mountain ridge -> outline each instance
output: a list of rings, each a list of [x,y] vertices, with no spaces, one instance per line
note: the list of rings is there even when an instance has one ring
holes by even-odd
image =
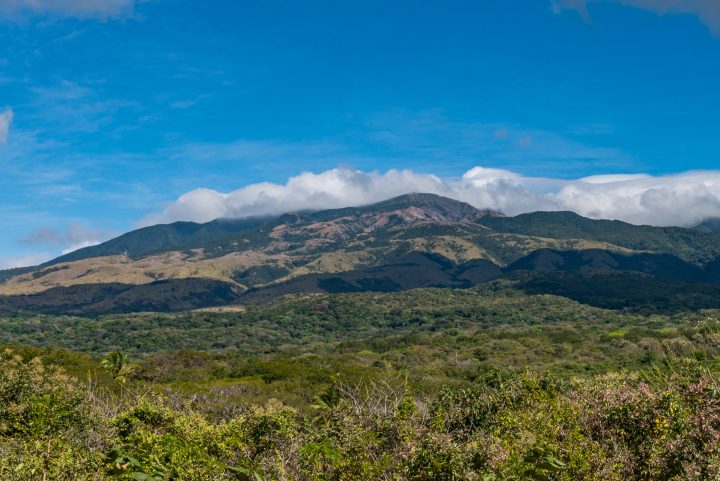
[[[296,223],[306,219],[312,219],[320,221],[368,212],[384,212],[417,206],[429,207],[439,214],[434,220],[470,221],[486,215],[501,216],[500,212],[478,209],[467,203],[433,194],[419,193],[410,193],[364,206],[314,211],[301,211],[285,213],[278,216],[255,216],[243,219],[219,218],[203,224],[189,221],[179,221],[168,224],[159,224],[134,230],[97,245],[86,247],[58,257],[38,266],[42,267],[92,257],[127,254],[131,257],[144,256],[171,249],[183,249],[196,247],[201,243],[219,242],[230,235],[235,234],[270,223]],[[147,242],[148,237],[154,237],[153,241]]]
[[[304,292],[342,290],[400,290],[421,287],[465,287],[520,271],[537,272],[588,272],[592,270],[633,272],[675,282],[720,283],[720,234],[693,229],[641,226],[615,221],[588,219],[571,212],[538,212],[507,217],[498,212],[478,209],[466,203],[433,194],[416,193],[400,196],[370,205],[245,219],[219,219],[206,223],[181,222],[151,226],[132,231],[99,245],[78,250],[37,267],[0,272],[0,298],[11,304],[13,296],[36,295],[51,289],[68,288],[67,295],[78,296],[73,285],[101,286],[105,285],[152,286],[163,280],[186,294],[184,300],[175,299],[177,306],[204,307],[190,298],[214,299],[211,304],[231,297],[208,297],[201,293],[217,285],[246,299],[261,297],[264,301],[292,291]],[[133,297],[143,296],[142,290],[129,289]],[[199,289],[193,291],[190,279],[198,279]],[[473,275],[463,278],[463,268]],[[162,301],[148,304],[161,307]]]

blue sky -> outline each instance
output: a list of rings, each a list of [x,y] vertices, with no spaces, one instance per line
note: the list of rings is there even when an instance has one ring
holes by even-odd
[[[720,4],[711,0],[526,0],[290,1],[262,0],[197,2],[186,0],[7,0],[0,9],[0,268],[32,263],[153,221],[204,220],[217,214],[251,213],[259,198],[246,199],[247,188],[232,199],[246,204],[207,210],[202,202],[229,202],[224,194],[265,181],[285,186],[289,178],[311,171],[309,208],[351,203],[353,199],[332,194],[333,184],[322,172],[362,171],[366,183],[392,169],[408,169],[454,183],[475,166],[502,170],[492,186],[515,183],[541,194],[592,175],[644,173],[653,176],[652,188],[703,206],[691,220],[712,215],[720,199],[716,184],[703,184],[707,195],[687,200],[685,172],[720,168]],[[595,216],[625,217],[604,206],[582,206],[569,201],[557,205]],[[486,202],[511,212],[527,210],[498,200],[505,190]],[[676,218],[639,216],[637,221],[684,223]],[[197,195],[199,187],[220,194],[219,199]],[[381,189],[357,199],[370,201],[388,191]],[[286,194],[276,211],[297,201]]]

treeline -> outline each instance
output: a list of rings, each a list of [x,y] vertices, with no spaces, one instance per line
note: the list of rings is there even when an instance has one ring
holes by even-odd
[[[252,306],[241,312],[136,313],[89,318],[68,316],[22,315],[0,318],[0,342],[58,347],[87,352],[104,353],[115,350],[140,354],[182,349],[210,351],[227,350],[259,354],[291,350],[318,352],[318,346],[392,336],[429,335],[454,329],[464,333],[493,329],[573,326],[600,334],[610,326],[620,329],[630,326],[654,328],[671,326],[681,328],[695,324],[714,312],[682,311],[669,313],[637,312],[596,308],[559,296],[525,294],[510,283],[500,282],[469,289],[420,289],[398,293],[362,293],[290,297],[268,305]],[[633,286],[624,286],[624,293],[632,292]]]
[[[459,387],[474,384],[495,370],[521,371],[527,366],[561,378],[590,377],[615,372],[644,370],[671,357],[697,362],[712,370],[720,368],[717,312],[685,313],[674,315],[641,315],[593,308],[552,296],[527,296],[512,290],[428,290],[397,294],[362,294],[294,299],[237,313],[140,314],[89,319],[61,317],[11,319],[0,331],[15,342],[15,351],[27,358],[39,356],[48,363],[62,365],[69,374],[83,380],[89,371],[103,387],[110,381],[104,369],[98,369],[98,358],[112,351],[122,352],[135,369],[127,376],[131,384],[175,397],[193,398],[219,412],[277,397],[307,415],[314,398],[336,374],[346,383],[359,383],[365,375],[379,378],[401,374],[414,396],[430,397],[444,386]],[[50,348],[28,348],[28,344],[66,346],[86,353]],[[181,336],[192,349],[178,349],[173,346]],[[22,327],[23,335],[6,327]]]

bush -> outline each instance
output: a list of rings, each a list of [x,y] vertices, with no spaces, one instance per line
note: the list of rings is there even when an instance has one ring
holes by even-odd
[[[104,452],[108,447],[112,437],[107,420],[96,407],[95,400],[79,384],[77,380],[70,377],[57,367],[44,365],[37,357],[27,362],[9,349],[0,353],[0,480],[32,480],[36,479],[71,480],[96,479],[103,469]]]
[[[0,480],[61,480],[211,481],[215,480],[342,481],[389,479],[400,481],[503,480],[611,480],[693,480],[720,479],[720,387],[711,373],[689,360],[667,358],[666,369],[656,368],[636,373],[623,372],[561,382],[549,374],[488,371],[472,386],[445,387],[431,396],[412,396],[406,380],[396,377],[350,385],[337,380],[318,394],[314,411],[306,414],[275,399],[260,406],[241,406],[225,419],[213,419],[200,413],[215,411],[210,408],[194,409],[198,403],[214,401],[200,397],[195,404],[173,404],[174,398],[144,390],[140,395],[123,386],[122,397],[102,399],[58,368],[5,351],[0,354]]]

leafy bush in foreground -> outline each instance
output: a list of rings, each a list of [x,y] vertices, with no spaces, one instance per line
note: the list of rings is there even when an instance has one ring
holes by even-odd
[[[96,406],[90,394],[82,389],[77,380],[66,375],[60,368],[44,365],[37,357],[26,363],[22,357],[9,350],[0,352],[0,479],[7,480],[48,479],[98,479],[104,468],[103,454],[112,438],[107,419]]]
[[[274,399],[261,406],[240,405],[231,415],[212,419],[157,394],[133,394],[125,387],[122,396],[101,395],[56,368],[34,359],[26,361],[9,350],[0,353],[0,478],[4,480],[298,480],[508,480],[693,480],[720,479],[720,386],[711,373],[685,361],[672,364],[668,370],[650,369],[638,374],[614,374],[564,381],[534,372],[506,374],[491,371],[467,388],[444,388],[431,397],[412,396],[403,380],[377,379],[351,385],[336,381],[318,395],[313,414],[307,415]]]

